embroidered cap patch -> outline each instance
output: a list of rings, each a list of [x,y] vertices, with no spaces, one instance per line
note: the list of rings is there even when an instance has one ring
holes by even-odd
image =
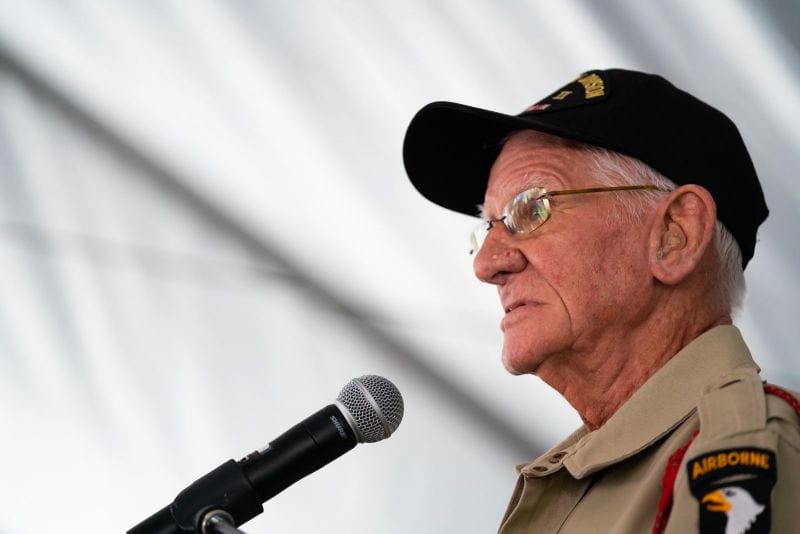
[[[522,114],[562,110],[605,100],[610,94],[609,82],[603,78],[603,71],[591,71],[581,75],[581,76],[542,100],[528,107]]]
[[[776,480],[775,456],[773,452],[765,449],[744,447],[712,451],[691,459],[686,463],[691,491],[699,505],[699,531],[703,534],[746,534],[769,533],[771,520],[770,499],[771,492]]]

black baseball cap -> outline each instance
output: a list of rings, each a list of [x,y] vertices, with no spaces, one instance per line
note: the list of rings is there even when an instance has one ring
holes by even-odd
[[[513,131],[530,129],[608,149],[640,160],[679,185],[697,184],[706,188],[715,200],[719,219],[738,242],[745,266],[753,256],[758,226],[766,219],[768,212],[762,189],[751,159],[735,124],[723,113],[676,87],[660,76],[621,69],[588,71],[517,115],[510,115],[449,102],[434,102],[422,108],[412,120],[407,130],[403,151],[405,167],[412,183],[421,194],[438,205],[467,215],[479,215],[478,207],[483,201],[490,170],[502,147],[502,140]]]

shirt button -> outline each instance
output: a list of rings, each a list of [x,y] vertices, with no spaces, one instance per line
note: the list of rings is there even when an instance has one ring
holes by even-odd
[[[549,462],[555,464],[560,462],[561,458],[563,458],[566,454],[567,453],[562,451],[554,454],[549,458]]]
[[[544,466],[537,465],[532,468],[532,470],[539,472],[544,472],[548,470],[548,468]]]

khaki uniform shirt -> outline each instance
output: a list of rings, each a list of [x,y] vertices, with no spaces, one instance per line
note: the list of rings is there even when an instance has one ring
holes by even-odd
[[[770,521],[773,533],[800,533],[800,419],[789,403],[773,395],[766,395],[757,368],[737,328],[720,325],[692,341],[657,372],[600,428],[592,432],[583,427],[530,464],[518,467],[519,479],[499,531],[503,534],[544,533],[650,533],[657,513],[668,459],[700,430],[683,457],[674,486],[674,499],[665,534],[704,532],[761,532]],[[743,525],[744,530],[725,529],[727,523]]]

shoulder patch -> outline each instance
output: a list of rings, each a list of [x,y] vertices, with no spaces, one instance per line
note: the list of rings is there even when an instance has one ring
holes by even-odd
[[[769,532],[771,523],[770,496],[777,477],[775,453],[769,450],[751,447],[738,447],[708,452],[691,459],[686,464],[691,492],[698,502],[699,508],[699,532],[704,534],[719,533],[757,534]]]

